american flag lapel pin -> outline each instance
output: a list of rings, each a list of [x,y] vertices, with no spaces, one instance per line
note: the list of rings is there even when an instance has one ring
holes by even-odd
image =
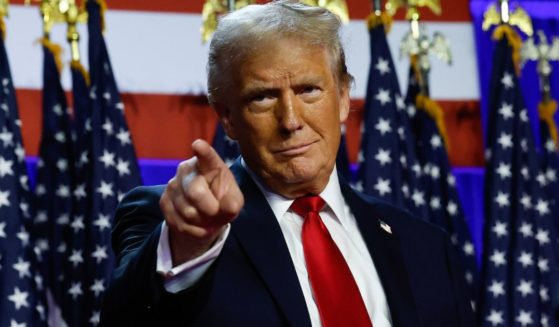
[[[379,220],[380,226],[383,230],[389,234],[392,234],[392,232],[391,228],[388,224],[381,220]]]

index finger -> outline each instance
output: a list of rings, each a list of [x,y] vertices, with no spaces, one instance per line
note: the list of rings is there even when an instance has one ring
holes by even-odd
[[[210,144],[203,140],[197,139],[192,144],[192,150],[198,161],[197,164],[198,171],[202,174],[208,173],[213,170],[220,169],[226,166],[224,162]]]

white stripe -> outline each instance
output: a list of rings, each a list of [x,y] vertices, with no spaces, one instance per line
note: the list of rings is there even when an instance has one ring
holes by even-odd
[[[196,95],[205,93],[207,45],[202,45],[200,37],[201,16],[194,14],[164,13],[112,10],[106,14],[107,25],[106,38],[116,78],[121,91],[136,93],[189,94]],[[437,59],[432,58],[431,89],[433,98],[450,100],[479,98],[477,70],[473,29],[470,23],[431,23],[425,24],[429,32],[442,31],[450,41],[454,58],[454,66],[448,67]],[[38,89],[42,88],[42,51],[36,41],[42,34],[41,20],[37,8],[12,5],[9,19],[7,19],[7,48],[16,87]],[[363,20],[354,20],[343,29],[349,69],[357,80],[352,93],[352,98],[364,98],[370,57],[368,32]],[[409,26],[404,22],[396,22],[389,36],[389,43],[393,54],[401,85],[405,86],[407,82],[408,60],[398,60],[399,43]],[[59,25],[52,30],[51,39],[66,48],[63,56],[65,64],[69,61],[70,53],[65,40],[65,26]],[[87,35],[85,26],[80,26],[82,62],[87,68]],[[63,75],[63,87],[70,90],[70,76],[66,65]]]

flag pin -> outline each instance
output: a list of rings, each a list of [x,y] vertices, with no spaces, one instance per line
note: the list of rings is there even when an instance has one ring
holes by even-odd
[[[381,220],[379,220],[380,226],[384,231],[390,234],[392,234],[392,231],[390,226],[383,221]]]

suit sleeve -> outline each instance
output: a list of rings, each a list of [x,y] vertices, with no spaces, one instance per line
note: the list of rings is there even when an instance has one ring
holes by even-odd
[[[116,256],[117,264],[112,276],[112,280],[105,294],[101,314],[101,326],[115,326],[166,325],[166,322],[177,324],[177,312],[180,312],[184,322],[188,323],[188,317],[194,315],[197,307],[194,303],[200,303],[200,296],[205,293],[204,282],[210,276],[204,276],[198,284],[187,290],[176,294],[171,294],[164,289],[162,278],[156,271],[156,252],[163,219],[159,206],[159,200],[163,189],[162,185],[154,187],[140,187],[133,190],[124,197],[115,214],[112,236],[112,245]],[[211,268],[206,275],[211,275]]]

